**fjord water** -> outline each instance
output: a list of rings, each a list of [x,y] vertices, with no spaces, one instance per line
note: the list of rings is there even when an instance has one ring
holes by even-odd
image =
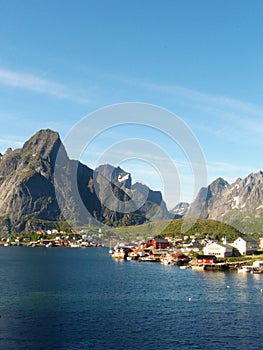
[[[2,247],[0,251],[0,343],[1,349],[118,349],[240,349],[262,349],[263,293],[259,292],[263,285],[263,275],[242,274],[234,272],[197,272],[189,269],[181,270],[175,266],[165,266],[155,263],[144,263],[113,260],[105,248],[88,248],[84,249],[8,247]]]

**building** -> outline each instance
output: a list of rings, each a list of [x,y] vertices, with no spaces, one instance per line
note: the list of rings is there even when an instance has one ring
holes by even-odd
[[[155,248],[156,249],[165,249],[169,247],[170,245],[169,241],[167,239],[161,238],[157,238],[153,239],[147,242],[146,244],[148,247],[151,246]]]
[[[254,238],[250,237],[240,237],[236,239],[232,245],[234,247],[239,251],[241,255],[249,255],[255,253],[258,249],[258,243]]]
[[[218,258],[222,258],[231,257],[233,254],[233,248],[232,246],[228,244],[224,244],[217,242],[210,242],[212,243],[208,243],[203,249],[204,255],[213,255],[217,257]]]
[[[263,261],[261,261],[257,260],[259,261],[254,261],[253,263],[253,267],[256,268],[261,268],[262,270],[263,266]]]
[[[188,253],[192,251],[195,252],[199,252],[203,250],[203,246],[202,245],[198,240],[195,240],[190,243],[188,244],[183,244],[183,247],[181,249],[182,252],[188,252]]]
[[[211,255],[198,255],[196,259],[196,264],[199,265],[210,265],[215,263],[217,258],[215,257],[217,256]]]
[[[259,241],[259,249],[261,249],[262,251],[263,247],[263,238],[260,238]]]

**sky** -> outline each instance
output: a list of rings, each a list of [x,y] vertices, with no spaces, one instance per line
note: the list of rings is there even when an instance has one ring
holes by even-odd
[[[59,132],[62,142],[71,135],[83,125],[83,119],[89,131],[84,139],[80,160],[93,169],[102,161],[121,167],[132,174],[133,182],[139,180],[155,190],[161,190],[170,209],[179,201],[193,201],[201,181],[205,186],[220,176],[231,182],[263,169],[262,159],[263,143],[263,1],[259,0],[139,0],[128,1],[120,0],[67,0],[63,1],[55,0],[0,0],[0,152],[4,153],[8,147],[18,148],[38,130],[48,128]],[[152,123],[142,114],[142,122],[130,123],[124,110],[123,123],[116,125],[110,106],[131,102],[161,108],[164,113],[152,118]],[[172,138],[166,133],[167,112],[172,113],[183,129],[187,128],[191,133],[192,147],[202,152],[207,174],[200,181],[196,181],[195,163],[184,141],[178,141],[179,134],[171,127]],[[107,129],[100,128],[100,110],[107,111],[108,124]],[[173,163],[174,171],[166,165],[166,161]]]

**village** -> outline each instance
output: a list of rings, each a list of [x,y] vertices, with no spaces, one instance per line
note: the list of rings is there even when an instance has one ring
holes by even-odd
[[[2,239],[1,246],[16,246],[43,247],[47,248],[56,247],[78,248],[99,247],[109,246],[109,252],[114,259],[135,260],[142,262],[158,262],[164,265],[178,265],[182,269],[191,268],[195,270],[223,270],[234,269],[240,272],[263,273],[263,260],[258,260],[263,251],[263,238],[256,239],[251,236],[240,236],[230,244],[225,237],[220,241],[212,238],[208,235],[203,235],[199,233],[184,236],[180,234],[162,237],[163,236],[149,237],[144,242],[143,240],[137,241],[133,240],[127,243],[118,243],[120,237],[112,236],[106,236],[101,229],[93,232],[87,229],[77,230],[69,233],[54,229],[50,229],[43,232],[38,232],[33,236],[29,237],[25,236],[17,236],[13,239],[9,238]]]
[[[254,257],[260,256],[263,246],[263,238],[257,240],[252,237],[239,237],[230,244],[224,239],[220,242],[216,240],[212,240],[208,238],[199,240],[193,235],[190,242],[184,242],[184,238],[176,237],[157,237],[146,242],[140,243],[139,245],[131,243],[129,244],[118,244],[112,249],[110,248],[109,252],[113,258],[117,259],[136,260],[143,262],[158,262],[165,265],[179,265],[181,269],[190,268],[200,270],[221,270],[234,269],[240,272],[263,273],[263,262]],[[186,239],[190,239],[187,235]]]
[[[72,230],[69,234],[69,232],[62,231],[55,229],[47,229],[49,230],[36,232],[32,235],[24,236],[23,235],[14,237],[15,238],[7,237],[2,239],[1,245],[6,246],[17,246],[40,247],[68,247],[72,248],[91,247],[100,247],[105,246],[102,239],[103,235],[100,230],[95,233],[85,229],[79,230]]]

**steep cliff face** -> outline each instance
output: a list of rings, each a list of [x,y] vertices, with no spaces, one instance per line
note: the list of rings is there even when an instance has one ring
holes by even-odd
[[[122,197],[120,192],[116,197],[122,199],[123,205],[119,202],[117,206],[117,211],[136,211],[137,215],[139,213],[148,220],[152,220],[167,219],[173,217],[168,211],[165,203],[163,200],[162,195],[160,191],[153,191],[147,186],[143,184],[139,183],[132,184],[132,179],[131,174],[125,171],[119,167],[114,167],[110,165],[106,164],[98,167],[95,171],[108,179],[113,184],[124,192]],[[103,198],[104,202],[108,202],[105,196],[109,194],[109,190],[106,190]],[[112,201],[112,197],[108,199]]]
[[[130,190],[131,188],[131,182],[132,182],[131,178],[131,174],[125,171],[119,167],[113,167],[112,165],[108,164],[103,164],[105,165],[101,165],[95,169],[96,172],[100,174],[107,179],[112,183],[120,188],[124,189],[125,190]]]
[[[52,177],[57,149],[61,144],[58,134],[49,130],[42,130],[25,143],[21,149],[12,150],[8,149],[1,159],[0,164],[0,217],[8,221],[10,230],[12,228],[18,230],[24,229],[26,220],[33,214],[37,217],[45,219],[54,220],[59,217],[59,210],[55,198],[55,194],[54,187],[52,183]]]
[[[233,184],[229,184],[221,178],[216,180],[206,188],[201,189],[196,199],[191,205],[190,210],[191,216],[195,216],[195,213],[199,213],[199,217],[213,219],[226,222],[233,225],[242,231],[249,233],[249,231],[257,230],[260,223],[263,218],[263,174],[261,171],[257,173],[248,175],[245,179],[238,178]]]
[[[218,178],[213,182],[206,188],[201,188],[194,202],[191,204],[190,209],[188,214],[193,217],[208,218],[211,212],[215,212],[215,211],[223,209],[222,205],[224,194],[224,192],[229,185],[224,179]]]
[[[117,175],[117,179],[122,185],[117,187],[113,178],[113,183],[103,176],[94,176],[93,170],[77,161],[69,159],[59,137],[58,133],[50,130],[40,130],[24,144],[22,148],[14,150],[8,149],[5,154],[0,156],[0,233],[14,231],[44,229],[46,221],[57,221],[66,219],[73,225],[78,225],[102,222],[110,225],[143,223],[146,219],[142,213],[133,214],[114,211],[107,207],[103,201],[109,187],[113,189],[116,199],[122,201],[128,200],[128,196],[122,188],[129,185],[128,179],[124,180]],[[96,185],[99,178],[99,192]]]
[[[147,218],[148,219],[152,220],[169,219],[173,218],[173,214],[172,216],[167,209],[166,203],[164,201],[162,197],[162,195],[160,191],[154,191],[149,188],[149,187],[143,184],[139,183],[135,183],[131,188],[133,193],[135,197],[140,198],[141,195],[142,201],[146,196],[146,200],[145,202],[140,209],[141,211]]]

